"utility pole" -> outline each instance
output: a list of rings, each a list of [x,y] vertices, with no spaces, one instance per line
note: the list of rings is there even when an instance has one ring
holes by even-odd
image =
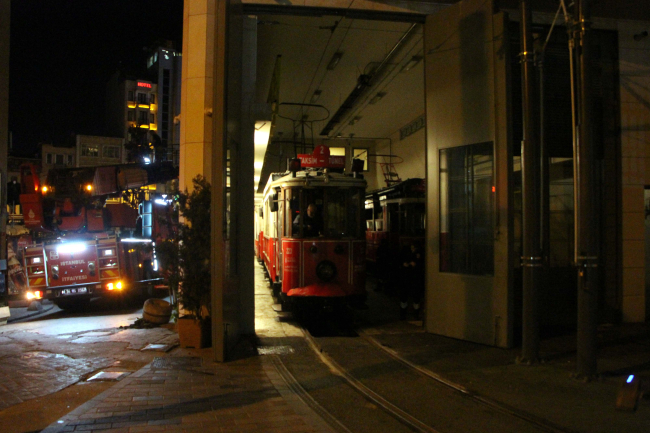
[[[576,377],[588,380],[597,375],[596,345],[597,341],[597,317],[599,230],[596,223],[598,212],[596,205],[596,180],[595,171],[596,163],[593,138],[593,89],[590,65],[593,59],[593,48],[591,26],[591,0],[578,0],[575,7],[573,33],[572,38],[574,62],[577,72],[572,78],[577,81],[577,106],[574,117],[577,122],[574,126],[576,132],[574,140],[574,174],[575,214],[575,258],[578,274],[577,348]]]
[[[523,254],[521,263],[523,271],[523,312],[522,353],[517,362],[525,364],[535,364],[539,357],[539,296],[543,266],[540,236],[540,211],[541,207],[540,188],[539,102],[536,87],[533,40],[531,27],[532,23],[532,14],[526,0],[520,0],[521,20],[520,26],[521,38],[521,48],[520,59],[522,75],[523,141],[521,146],[523,230],[522,234]]]

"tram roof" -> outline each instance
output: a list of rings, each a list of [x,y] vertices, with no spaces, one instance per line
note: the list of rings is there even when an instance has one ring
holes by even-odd
[[[315,187],[325,187],[329,188],[338,187],[349,187],[354,186],[366,188],[367,183],[363,177],[354,177],[350,174],[334,172],[326,172],[322,170],[316,171],[302,171],[296,172],[295,178],[291,172],[283,173],[276,173],[271,175],[264,191],[264,197],[266,198],[268,194],[272,192],[271,190],[278,187],[285,187],[289,186],[294,187],[304,186]]]

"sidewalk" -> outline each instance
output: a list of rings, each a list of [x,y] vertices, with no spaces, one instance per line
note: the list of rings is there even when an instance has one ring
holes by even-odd
[[[273,362],[274,355],[249,357],[245,359],[223,363],[213,363],[211,349],[176,349],[164,356],[155,358],[153,362],[76,409],[42,431],[48,433],[80,431],[126,432],[130,433],[159,431],[178,432],[246,432],[321,433],[332,432],[331,428],[308,406],[300,399],[278,371]],[[293,324],[275,320],[271,293],[263,279],[260,267],[256,266],[256,327],[259,338],[271,338],[303,335]]]
[[[36,305],[40,303],[40,308],[34,310],[30,310],[29,306],[19,307],[10,307],[10,312],[11,316],[8,318],[7,323],[10,323],[29,318],[45,313],[53,309],[55,306],[51,301],[47,300],[40,301],[34,301],[30,303]]]
[[[294,395],[267,357],[258,357],[222,364],[212,363],[210,349],[198,350],[175,351],[173,357],[156,358],[153,363],[130,376],[75,410],[42,432],[48,433],[78,431],[145,432],[161,431],[180,432],[311,432],[318,433],[331,431],[328,426]]]

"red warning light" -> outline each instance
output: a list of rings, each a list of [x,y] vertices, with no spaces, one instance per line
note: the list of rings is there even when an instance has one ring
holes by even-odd
[[[495,186],[492,186],[492,192],[494,193],[496,190]]]

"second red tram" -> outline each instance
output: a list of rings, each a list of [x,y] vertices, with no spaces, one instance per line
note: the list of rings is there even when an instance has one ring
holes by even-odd
[[[281,174],[272,174],[265,188],[263,205],[258,212],[258,230],[256,244],[259,258],[263,263],[273,284],[276,293],[284,303],[288,303],[294,309],[309,306],[324,306],[336,303],[364,305],[366,297],[365,285],[366,275],[366,248],[363,211],[366,182],[358,173],[347,174],[333,171],[330,167],[342,165],[340,161],[333,164],[321,163],[318,167],[304,168],[306,162],[303,158],[302,168],[295,159],[296,170]]]
[[[424,179],[418,178],[412,178],[391,186],[367,193],[365,203],[365,209],[367,249],[367,259],[371,271],[376,271],[377,261],[382,262],[382,255],[386,263],[380,263],[379,266],[388,266],[392,268],[401,251],[412,244],[421,250],[424,248],[426,205]],[[395,276],[399,273],[394,269],[390,269]]]

